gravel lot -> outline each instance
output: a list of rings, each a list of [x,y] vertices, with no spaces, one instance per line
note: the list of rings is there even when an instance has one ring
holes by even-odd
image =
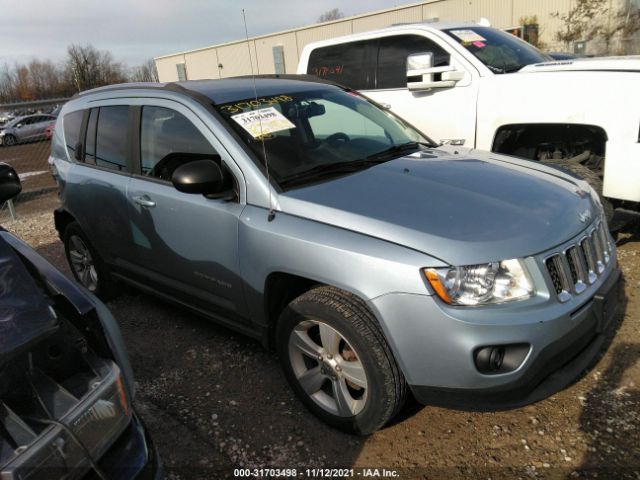
[[[398,422],[367,438],[352,437],[328,428],[306,412],[288,388],[274,354],[264,351],[260,344],[133,290],[108,303],[123,330],[138,383],[137,407],[157,443],[170,479],[226,478],[233,475],[233,467],[338,467],[398,469],[400,478],[448,479],[453,478],[640,478],[640,252],[640,223],[631,223],[618,234],[619,260],[624,273],[626,298],[618,320],[621,325],[606,354],[586,376],[570,388],[546,400],[521,409],[492,413],[471,413],[409,404]],[[69,274],[61,244],[54,230],[51,213],[58,199],[52,194],[38,199],[38,208],[30,209],[17,221],[3,224],[23,238],[60,269]]]

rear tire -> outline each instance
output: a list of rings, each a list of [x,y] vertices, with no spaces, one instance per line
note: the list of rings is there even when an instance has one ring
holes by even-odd
[[[382,427],[398,413],[404,403],[407,390],[406,383],[376,319],[360,298],[336,288],[323,286],[311,290],[292,301],[284,310],[277,325],[276,336],[278,353],[287,379],[295,392],[309,410],[326,423],[341,430],[362,435],[370,434]]]
[[[607,225],[611,227],[614,214],[614,209],[612,204],[608,199],[603,196],[603,182],[596,172],[581,164],[577,163],[568,163],[540,162],[546,165],[558,169],[567,173],[572,174],[584,180],[597,192],[604,211],[605,217],[607,221]]]
[[[64,232],[63,241],[67,260],[75,279],[87,289],[104,300],[114,297],[118,292],[118,285],[112,277],[105,263],[90,242],[78,223],[74,221],[68,224]]]

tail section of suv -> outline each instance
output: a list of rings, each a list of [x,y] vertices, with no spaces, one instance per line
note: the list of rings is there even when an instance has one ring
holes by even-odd
[[[309,409],[332,426],[364,434],[380,428],[398,412],[409,390],[424,403],[445,399],[448,405],[483,401],[487,408],[525,404],[545,397],[571,383],[600,350],[605,332],[612,328],[619,282],[615,248],[597,195],[587,183],[544,166],[510,157],[440,147],[403,120],[351,90],[306,76],[281,76],[159,84],[129,84],[85,92],[64,105],[54,132],[50,164],[59,184],[62,206],[54,215],[75,278],[99,295],[113,295],[118,284],[133,285],[258,339],[277,350],[290,385]]]

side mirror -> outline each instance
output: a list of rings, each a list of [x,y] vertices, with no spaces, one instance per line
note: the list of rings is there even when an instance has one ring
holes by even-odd
[[[449,88],[455,86],[456,83],[464,78],[464,72],[457,70],[453,67],[448,65],[438,67],[434,67],[434,58],[433,53],[429,52],[412,54],[407,57],[407,86],[409,90],[428,90],[434,88]]]
[[[0,202],[4,203],[6,201],[11,199],[20,193],[22,189],[21,183],[18,175],[14,169],[9,165],[5,163],[0,163]]]
[[[23,123],[19,123],[16,125],[16,129],[21,129],[24,125]]]
[[[224,188],[224,175],[222,169],[215,161],[208,159],[202,159],[188,162],[176,168],[172,175],[172,183],[177,190],[185,193],[209,195],[214,196],[223,192]]]

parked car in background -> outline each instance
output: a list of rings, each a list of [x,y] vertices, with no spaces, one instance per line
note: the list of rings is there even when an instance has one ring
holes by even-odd
[[[8,112],[0,112],[0,125],[2,125],[8,122],[14,118],[14,116],[12,113]]]
[[[331,425],[352,432],[369,433],[383,426],[400,410],[409,388],[422,403],[463,404],[501,408],[535,402],[572,382],[599,353],[607,333],[613,328],[620,274],[616,264],[616,253],[597,194],[586,182],[540,164],[502,155],[440,147],[412,126],[352,90],[308,76],[267,77],[113,86],[81,93],[63,107],[54,133],[50,163],[60,188],[61,208],[55,211],[55,222],[76,279],[99,295],[113,295],[119,281],[163,298],[276,347],[289,383],[310,411]]]
[[[55,124],[56,117],[48,114],[37,114],[18,117],[10,121],[5,125],[0,128],[0,145],[10,146],[24,142],[42,140],[46,138],[45,130],[50,126]]]
[[[435,23],[401,24],[400,25],[307,44],[301,54],[297,73],[308,73],[343,84],[359,91],[433,136],[437,142],[480,149],[529,159],[561,168],[585,179],[599,193],[609,221],[617,206],[640,210],[640,164],[640,116],[640,57],[565,59],[558,61],[513,35],[498,29],[471,23]],[[594,95],[594,86],[607,86]]]
[[[134,409],[135,390],[132,372],[118,325],[103,303],[76,283],[68,279],[26,244],[0,227],[0,323],[2,330],[0,345],[0,470],[3,479],[39,478],[45,479],[80,479],[93,470],[90,478],[115,479],[154,479],[162,477],[158,457],[149,436]],[[18,194],[21,189],[18,174],[9,166],[0,162],[0,205]]]

